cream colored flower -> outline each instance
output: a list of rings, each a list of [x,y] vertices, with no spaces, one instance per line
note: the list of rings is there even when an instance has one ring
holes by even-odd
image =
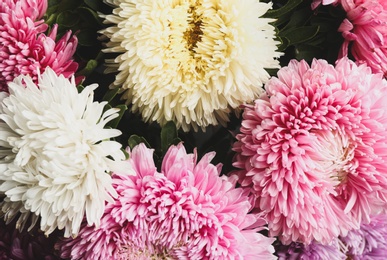
[[[0,115],[0,194],[6,197],[0,205],[7,221],[21,214],[17,224],[17,228],[22,228],[32,217],[33,225],[40,218],[40,228],[48,235],[57,228],[64,229],[66,237],[77,234],[82,221],[85,216],[89,224],[98,224],[103,213],[106,201],[111,201],[116,195],[109,172],[124,165],[122,161],[125,157],[118,142],[108,140],[121,134],[120,130],[112,129],[104,129],[106,123],[118,116],[116,109],[103,110],[106,103],[93,102],[93,91],[98,85],[89,85],[79,94],[75,86],[74,79],[70,81],[62,76],[57,76],[53,70],[48,69],[38,78],[39,86],[35,85],[30,77],[24,76],[17,77],[14,82],[9,84],[10,95],[1,95]]]
[[[276,59],[281,54],[277,51],[274,27],[268,23],[274,20],[260,17],[271,8],[271,4],[261,3],[257,0],[178,0],[172,1],[104,0],[115,8],[112,14],[104,16],[106,24],[114,24],[100,32],[110,38],[105,51],[120,54],[113,60],[107,60],[108,72],[119,72],[112,87],[122,87],[126,101],[133,104],[132,109],[135,112],[139,111],[146,121],[156,121],[163,124],[171,119],[186,131],[192,126],[195,130],[199,127],[204,128],[209,125],[224,124],[228,121],[228,114],[242,104],[253,100],[259,96],[262,91],[262,85],[270,78],[265,68],[277,68],[279,63]]]

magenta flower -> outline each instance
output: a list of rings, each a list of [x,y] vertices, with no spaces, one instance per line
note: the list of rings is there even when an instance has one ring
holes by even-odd
[[[335,260],[343,260],[347,259],[346,253],[343,253],[338,239],[334,239],[330,245],[325,245],[315,242],[317,241],[312,241],[310,244],[306,245],[297,242],[293,242],[289,245],[282,245],[276,246],[276,251],[279,260],[319,260],[323,259],[328,260],[330,259]]]
[[[387,76],[387,49],[385,48],[387,39],[387,2],[383,0],[341,0],[341,4],[343,8],[347,13],[347,18],[342,23],[339,29],[345,40],[342,46],[340,57],[347,56],[349,47],[351,52],[351,53],[358,62],[365,63],[369,65],[375,73],[380,71]]]
[[[75,52],[77,45],[77,37],[71,36],[71,32],[66,33],[59,41],[55,41],[57,34],[57,26],[53,27],[48,36],[44,34],[48,27],[41,18],[47,10],[47,0],[32,1],[30,0],[5,0],[0,2],[0,91],[8,91],[7,83],[13,81],[14,78],[22,74],[29,75],[36,81],[39,69],[42,74],[46,67],[51,67],[58,75],[62,74],[66,77],[73,75],[79,65],[71,59]]]
[[[368,225],[363,223],[359,229],[350,231],[346,237],[342,237],[341,239],[348,248],[347,254],[349,259],[357,260],[364,259],[387,259],[387,214],[382,214],[380,215],[375,215],[371,217],[371,221]]]
[[[323,60],[313,60],[311,67],[304,61],[293,60],[278,72],[278,78],[274,77],[266,84],[267,93],[250,105],[246,106],[243,116],[241,131],[234,146],[236,153],[234,166],[241,169],[237,171],[242,186],[252,187],[256,196],[256,207],[266,212],[271,236],[278,236],[283,243],[287,244],[293,241],[307,244],[314,240],[326,245],[339,235],[345,235],[349,230],[359,227],[361,221],[370,221],[370,214],[386,207],[387,195],[387,95],[387,81],[379,74],[372,74],[371,69],[364,64],[359,66],[345,57],[337,62],[336,68]]]
[[[207,154],[197,163],[197,153],[187,154],[182,144],[170,148],[164,158],[160,173],[156,169],[153,159],[153,151],[140,144],[131,151],[129,162],[136,173],[135,177],[124,173],[113,173],[113,184],[118,194],[118,198],[107,206],[99,227],[83,225],[77,238],[65,240],[57,245],[62,251],[61,257],[76,259],[260,259],[276,259],[273,255],[274,249],[271,243],[275,240],[257,233],[265,222],[257,214],[248,214],[251,207],[245,190],[234,188],[235,183],[225,177],[219,177],[220,167],[210,163],[215,153]]]

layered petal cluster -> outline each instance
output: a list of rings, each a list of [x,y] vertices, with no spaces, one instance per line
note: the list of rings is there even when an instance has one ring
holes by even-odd
[[[380,72],[387,75],[387,51],[385,47],[387,39],[387,2],[383,0],[340,0],[343,9],[347,12],[347,17],[340,26],[339,30],[342,34],[345,40],[342,46],[340,56],[347,56],[349,50],[356,60],[359,62],[365,63],[372,68],[373,72]]]
[[[273,255],[274,249],[271,243],[275,240],[257,233],[266,222],[256,214],[248,214],[251,207],[248,197],[243,189],[235,187],[235,180],[219,177],[220,167],[210,163],[215,153],[206,154],[198,163],[196,153],[188,155],[182,144],[170,147],[163,160],[160,173],[156,169],[153,159],[153,150],[147,148],[143,143],[132,149],[128,162],[136,172],[136,176],[131,176],[122,171],[113,173],[113,181],[118,197],[114,202],[107,205],[99,227],[83,225],[78,237],[65,240],[57,245],[62,251],[61,257],[76,259],[276,259]]]
[[[265,68],[278,68],[279,63],[276,59],[280,55],[276,45],[280,43],[275,40],[275,29],[270,23],[274,20],[262,17],[271,7],[271,3],[263,3],[256,0],[248,0],[237,2],[230,0],[187,0],[169,1],[105,0],[115,8],[112,14],[104,16],[106,24],[114,24],[101,32],[109,38],[105,52],[119,53],[115,60],[107,60],[108,72],[118,72],[112,87],[122,87],[124,99],[133,104],[132,108],[134,112],[139,111],[146,121],[156,121],[163,124],[171,120],[188,132],[191,126],[195,129],[227,122],[229,112],[244,103],[253,101],[262,91],[262,84],[270,78]]]
[[[3,92],[0,101],[0,195],[6,198],[0,203],[1,209],[7,222],[18,216],[17,228],[21,229],[32,218],[32,226],[39,220],[41,229],[47,235],[57,228],[65,230],[65,236],[76,235],[85,215],[88,223],[98,225],[105,208],[105,201],[112,201],[112,196],[116,195],[109,172],[118,167],[122,167],[121,161],[125,159],[120,143],[108,140],[121,134],[120,130],[112,129],[104,129],[105,124],[118,116],[117,109],[110,109],[104,112],[105,103],[93,102],[93,90],[98,86],[95,84],[88,86],[79,94],[73,79],[70,81],[62,75],[58,76],[48,67],[43,74],[38,76],[38,85],[28,76],[19,76],[13,82],[9,83],[9,95]]]
[[[347,254],[348,258],[356,260],[365,259],[387,259],[387,215],[383,214],[371,216],[371,222],[368,224],[363,223],[359,229],[350,231],[346,237],[342,237],[341,239],[344,243],[348,249]]]
[[[68,77],[74,74],[79,65],[71,59],[75,52],[77,45],[77,38],[71,35],[70,31],[65,34],[59,41],[56,41],[57,33],[57,26],[54,26],[48,35],[44,34],[48,27],[41,18],[47,10],[47,0],[40,0],[36,1],[26,0],[2,0],[0,6],[0,91],[8,91],[7,83],[11,82],[16,77],[20,75],[30,75],[36,82],[39,69],[42,73],[48,66],[58,74],[62,74]]]
[[[26,231],[19,231],[15,229],[14,222],[6,225],[4,221],[0,219],[0,259],[5,260],[10,260],[8,259],[17,260],[36,259],[53,260],[60,259],[58,255],[55,254],[54,249],[54,245],[56,240],[51,237],[46,237],[43,233],[39,232],[34,232],[30,233]]]
[[[266,212],[271,236],[278,236],[285,245],[293,241],[307,244],[314,240],[326,244],[339,235],[344,235],[353,228],[359,228],[361,221],[370,222],[370,214],[386,208],[387,198],[387,108],[387,83],[382,74],[373,74],[365,64],[358,65],[344,57],[334,67],[323,60],[314,60],[310,66],[304,61],[293,60],[265,85],[267,93],[245,108],[241,129],[234,147],[236,154],[234,166],[240,169],[235,173],[239,175],[241,186],[253,187],[256,197],[256,207]]]
[[[331,259],[338,260],[347,260],[347,255],[342,252],[343,247],[340,245],[340,241],[338,239],[334,239],[330,244],[326,245],[321,244],[314,241],[307,245],[301,243],[293,242],[288,245],[280,245],[276,247],[276,252],[279,260],[327,260]]]

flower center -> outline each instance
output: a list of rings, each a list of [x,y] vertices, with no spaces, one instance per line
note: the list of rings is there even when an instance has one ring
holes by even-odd
[[[160,252],[150,252],[155,250],[142,249],[135,246],[129,245],[123,245],[121,246],[120,246],[115,255],[115,259],[120,260],[140,260],[144,259],[149,260],[167,260],[172,259],[168,254],[166,251]]]
[[[197,47],[197,43],[200,41],[203,34],[203,32],[201,28],[202,23],[201,16],[196,13],[195,7],[191,6],[190,7],[188,11],[189,17],[189,29],[187,29],[184,33],[184,39],[186,40],[188,48],[191,53],[193,53],[195,48]]]
[[[328,176],[333,183],[336,187],[342,184],[346,183],[348,174],[355,170],[355,165],[351,162],[354,157],[354,151],[355,149],[347,136],[344,136],[334,131],[333,132],[328,132],[318,134],[318,148],[316,152],[318,157],[317,161],[321,170],[324,174],[324,175]]]

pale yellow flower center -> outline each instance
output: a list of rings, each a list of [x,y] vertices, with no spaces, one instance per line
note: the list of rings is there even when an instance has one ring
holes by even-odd
[[[349,138],[341,135],[334,131],[333,132],[321,134],[318,137],[321,149],[318,149],[319,158],[317,159],[318,165],[321,171],[325,176],[329,177],[335,187],[338,187],[343,184],[347,183],[348,174],[355,171],[356,167],[353,162],[355,148]]]
[[[202,22],[201,20],[201,16],[197,14],[196,10],[195,12],[195,7],[191,6],[188,12],[190,14],[189,25],[190,28],[184,33],[184,38],[187,42],[187,47],[193,56],[194,48],[197,47],[197,42],[199,42],[200,41],[203,34],[203,32],[201,29]]]
[[[174,258],[170,257],[166,251],[160,252],[150,252],[154,250],[145,249],[141,249],[131,245],[122,245],[117,251],[115,255],[115,259],[120,260],[171,260]]]

